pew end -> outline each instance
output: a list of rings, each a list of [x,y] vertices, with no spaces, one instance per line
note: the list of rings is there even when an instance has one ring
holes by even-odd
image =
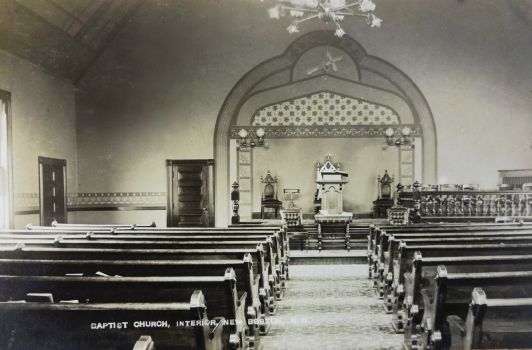
[[[532,342],[532,298],[488,298],[481,288],[475,288],[472,293],[472,298],[465,322],[460,316],[452,315],[447,317],[450,331],[443,340],[445,348],[454,350],[463,349],[467,350],[474,349],[499,349],[503,348],[522,349],[529,349]]]

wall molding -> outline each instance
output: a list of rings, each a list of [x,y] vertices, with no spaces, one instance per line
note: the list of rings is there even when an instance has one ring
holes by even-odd
[[[411,131],[411,136],[416,137],[422,136],[423,132],[419,125],[408,124],[404,124],[399,126],[383,125],[345,126],[340,125],[334,126],[323,126],[319,125],[307,126],[278,126],[262,127],[266,132],[265,138],[318,138],[322,137],[327,138],[335,137],[362,138],[383,138],[383,144],[386,136],[385,131],[387,128],[392,127],[398,135],[401,134],[401,129],[406,126],[410,127]],[[239,126],[235,126],[230,129],[230,139],[240,139],[238,132],[243,128]],[[251,134],[255,134],[256,130],[259,126],[245,128]]]
[[[83,192],[79,193],[68,193],[67,198],[67,212],[86,211],[124,211],[147,210],[166,210],[166,192]],[[32,215],[39,214],[39,193],[15,193],[15,215]]]

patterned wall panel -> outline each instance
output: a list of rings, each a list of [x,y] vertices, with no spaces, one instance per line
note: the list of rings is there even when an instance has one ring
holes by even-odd
[[[252,119],[252,126],[309,126],[313,125],[324,126],[345,126],[368,125],[395,125],[400,124],[400,120],[397,114],[391,108],[351,97],[342,96],[329,92],[320,92],[304,97],[264,107],[256,112]]]
[[[69,193],[69,206],[81,207],[100,206],[166,206],[166,192],[112,192],[108,193]]]
[[[68,193],[67,198],[67,204],[68,210],[110,209],[114,208],[129,209],[133,210],[140,209],[151,209],[164,210],[167,204],[167,196],[166,192],[106,192],[93,193]],[[39,213],[39,193],[15,193],[15,214]]]

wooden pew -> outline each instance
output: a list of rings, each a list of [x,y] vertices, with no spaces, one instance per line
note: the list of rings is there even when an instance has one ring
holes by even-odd
[[[375,276],[378,270],[380,257],[387,249],[388,240],[391,235],[405,234],[418,235],[421,237],[437,236],[439,234],[448,234],[452,233],[497,232],[510,231],[514,232],[521,231],[532,231],[532,225],[510,225],[506,224],[472,225],[463,226],[433,225],[426,227],[411,226],[403,227],[396,227],[385,230],[375,227],[370,227],[370,233],[368,236],[368,265],[370,278]]]
[[[444,348],[455,350],[488,349],[530,349],[532,342],[532,298],[488,298],[481,288],[475,288],[472,293],[472,297],[467,316],[465,320],[456,315],[447,316],[447,322],[449,326],[449,333],[443,334],[442,344]]]
[[[270,269],[269,274],[271,278],[270,283],[277,299],[281,300],[285,286],[285,280],[288,275],[288,266],[282,262],[287,260],[282,258],[282,254],[279,250],[280,246],[277,234],[271,235],[255,235],[251,236],[243,235],[241,241],[231,240],[227,241],[223,240],[226,235],[217,235],[201,236],[197,234],[193,236],[186,234],[169,234],[160,235],[140,234],[144,231],[135,231],[135,235],[130,233],[117,235],[103,234],[96,232],[88,232],[83,238],[77,233],[71,231],[64,235],[60,232],[38,231],[33,234],[28,234],[28,231],[9,230],[0,232],[0,239],[7,239],[19,240],[35,245],[36,241],[32,243],[31,240],[40,239],[55,239],[57,246],[75,246],[83,244],[79,239],[90,240],[93,247],[111,245],[121,243],[123,248],[173,248],[177,249],[208,248],[246,248],[259,243],[263,244],[265,252],[265,260]],[[234,239],[241,236],[233,235]],[[255,236],[259,238],[251,239]],[[194,241],[190,240],[194,237]]]
[[[500,244],[502,245],[511,244],[532,243],[532,231],[525,233],[519,232],[515,234],[510,231],[504,231],[499,233],[492,232],[484,234],[478,232],[476,236],[469,233],[454,234],[454,237],[438,237],[416,238],[406,238],[396,239],[395,235],[390,238],[387,247],[387,251],[381,254],[379,258],[379,268],[375,277],[375,284],[378,286],[381,293],[385,293],[386,289],[390,287],[393,281],[393,268],[398,262],[400,250],[399,248],[400,244],[415,245],[427,245],[431,244],[438,245],[453,245],[476,244]]]
[[[422,235],[405,233],[401,234],[395,234],[383,233],[380,245],[379,243],[377,253],[373,255],[374,262],[373,267],[373,277],[376,282],[386,276],[386,272],[391,271],[392,263],[397,257],[399,243],[423,244],[423,242],[433,242],[437,241],[443,244],[452,244],[461,240],[467,239],[481,241],[496,241],[506,239],[510,240],[519,239],[526,241],[532,237],[532,230],[515,231],[502,230],[500,231],[485,231],[463,232],[441,232]]]
[[[387,305],[387,310],[392,310],[396,313],[394,321],[394,328],[399,331],[403,330],[404,322],[408,323],[411,318],[419,318],[423,316],[424,307],[421,292],[425,288],[429,287],[437,275],[438,266],[444,265],[448,272],[457,273],[487,272],[520,271],[532,271],[532,255],[469,256],[450,256],[426,258],[422,256],[421,252],[417,252],[414,256],[413,266],[411,272],[405,273],[404,279],[405,283],[404,287],[405,293],[403,304],[395,304]]]
[[[246,306],[246,315],[248,319],[248,325],[257,325],[266,324],[266,318],[269,313],[269,306],[259,298],[259,277],[253,274],[252,261],[250,254],[246,254],[242,260],[184,260],[178,261],[156,260],[146,260],[142,261],[136,260],[111,261],[107,260],[42,260],[20,259],[0,259],[0,275],[39,276],[60,276],[71,275],[94,276],[101,274],[112,276],[136,277],[145,276],[206,276],[223,274],[228,267],[232,268],[235,272],[237,283],[237,290],[245,291],[247,295]],[[257,327],[250,327],[250,336],[257,338]]]
[[[157,240],[144,241],[140,240],[100,239],[96,240],[92,239],[72,239],[67,237],[59,236],[54,239],[22,239],[14,238],[10,239],[6,238],[0,239],[0,246],[9,246],[14,244],[14,242],[20,242],[29,247],[45,247],[52,246],[64,248],[87,248],[98,249],[102,248],[133,249],[199,249],[203,250],[208,249],[251,249],[260,245],[264,251],[264,267],[266,270],[264,277],[270,286],[274,296],[279,300],[282,298],[283,288],[279,266],[275,264],[276,256],[272,250],[273,248],[269,236],[266,240],[246,241],[206,241],[200,240],[196,241],[180,240],[163,241]]]
[[[514,227],[512,228],[528,226],[530,229],[531,223],[525,223],[520,222],[516,223],[505,223],[501,224],[493,223],[440,223],[418,224],[406,226],[378,225],[373,224],[368,226],[368,250],[369,252],[374,250],[374,246],[379,240],[380,234],[384,232],[391,233],[419,233],[423,234],[429,231],[438,232],[455,230],[461,228],[486,228],[489,230],[493,227],[499,228]]]
[[[503,245],[495,243],[496,244],[475,244],[453,245],[413,245],[401,244],[400,249],[399,258],[395,266],[394,264],[393,281],[390,293],[395,304],[400,305],[404,302],[404,286],[405,272],[411,271],[413,267],[414,255],[419,251],[424,258],[435,257],[444,257],[455,256],[459,257],[470,256],[486,256],[509,255],[525,255],[529,254],[532,248],[532,244],[527,243],[517,244],[509,244]]]
[[[465,319],[473,289],[479,287],[494,298],[532,298],[532,271],[463,273],[448,273],[445,266],[440,266],[435,280],[432,286],[422,290],[423,300],[425,307],[423,317],[419,324],[414,323],[414,318],[410,327],[405,330],[405,346],[413,348],[421,348],[430,347],[437,350],[442,347],[447,333],[446,324],[447,316],[456,315],[461,318]]]
[[[231,226],[226,228],[208,227],[180,227],[158,228],[135,228],[129,231],[141,231],[145,233],[151,232],[166,233],[171,233],[173,234],[181,232],[200,232],[212,234],[218,233],[225,234],[255,234],[259,233],[278,234],[282,245],[281,249],[284,255],[289,256],[288,236],[286,230],[280,226],[244,226],[241,225],[237,226]],[[129,230],[118,229],[117,232],[122,231],[127,231]]]
[[[394,266],[400,265],[399,257],[401,250],[401,245],[453,245],[496,244],[504,245],[519,244],[532,244],[532,233],[525,235],[514,235],[509,232],[502,232],[498,234],[472,236],[468,233],[462,233],[453,237],[449,237],[437,238],[433,237],[425,238],[417,238],[396,240],[395,237],[391,237],[387,246],[387,252],[381,253],[378,271],[375,275],[374,280],[374,284],[378,289],[379,296],[384,298],[396,279]],[[399,269],[399,273],[404,273],[404,270]],[[402,280],[402,275],[397,277]],[[383,244],[382,249],[385,249]]]
[[[223,350],[222,332],[225,319],[221,318],[208,319],[205,299],[200,291],[195,291],[187,302],[163,303],[107,303],[103,304],[35,303],[1,302],[0,307],[0,348],[14,350],[38,349],[43,350],[68,350],[121,349],[146,350],[153,349],[154,344],[158,350],[181,348],[179,349]],[[168,324],[169,328],[160,322],[158,327],[151,327],[138,323],[140,321],[162,321]],[[177,325],[186,321],[194,321],[195,325]]]
[[[380,226],[370,225],[368,236],[368,253],[376,252],[376,247],[380,244],[383,234],[401,234],[405,233],[412,234],[418,234],[422,236],[426,236],[438,233],[463,232],[476,232],[481,231],[485,232],[494,231],[511,230],[515,231],[522,230],[528,230],[532,229],[532,223],[505,223],[501,224],[491,223],[471,223],[467,224],[459,223],[440,223],[438,224],[418,224],[410,226]]]
[[[276,256],[276,262],[275,266],[278,267],[282,282],[290,277],[288,269],[289,261],[288,238],[285,231],[278,228],[261,228],[260,230],[250,229],[206,228],[157,228],[143,227],[139,229],[134,228],[128,229],[118,229],[106,230],[105,232],[121,236],[125,234],[128,236],[139,235],[145,236],[153,234],[153,235],[182,236],[198,235],[213,236],[242,236],[259,235],[271,236],[273,246],[272,248]],[[20,230],[16,230],[0,231],[6,233],[13,233],[18,235],[22,235],[34,233],[44,234],[49,233],[68,235],[83,232],[88,235],[94,235],[102,233],[104,229],[97,226],[92,230],[86,230],[90,227],[57,227],[35,226],[29,224],[26,231]],[[282,284],[284,288],[284,282]]]
[[[254,248],[244,249],[134,249],[102,248],[98,249],[84,248],[44,247],[26,247],[22,244],[18,244],[13,246],[0,246],[0,259],[41,259],[64,260],[77,260],[81,259],[90,260],[199,260],[210,260],[221,259],[219,260],[235,259],[240,260],[247,254],[251,255],[253,262],[254,275],[259,276],[259,296],[264,304],[268,305],[271,313],[276,313],[277,303],[270,286],[270,280],[269,269],[264,260],[264,251],[261,243]]]
[[[223,276],[153,277],[88,277],[66,276],[18,276],[0,275],[0,300],[4,301],[17,300],[24,300],[28,293],[49,293],[53,295],[54,301],[67,300],[77,300],[81,303],[167,303],[185,299],[196,290],[201,290],[207,300],[215,301],[207,304],[210,316],[223,317],[227,320],[223,338],[225,344],[231,344],[231,348],[248,348],[248,329],[245,308],[246,292],[237,292],[235,272],[229,267]]]
[[[276,266],[283,265],[280,267],[287,275],[288,261],[280,233],[275,231],[265,232],[233,231],[229,232],[223,229],[213,230],[201,230],[159,231],[155,230],[151,231],[142,230],[110,231],[99,231],[63,230],[50,227],[40,227],[39,230],[34,229],[28,230],[1,230],[0,234],[3,238],[16,237],[24,238],[38,236],[49,238],[50,235],[63,236],[66,238],[73,237],[84,238],[80,236],[85,234],[87,239],[108,238],[114,238],[118,237],[126,239],[161,240],[254,240],[265,239],[270,237],[273,251],[276,256]]]
[[[237,290],[245,291],[247,295],[246,304],[246,315],[250,325],[266,324],[266,318],[269,314],[269,305],[259,297],[259,276],[254,276],[251,256],[247,253],[242,260],[183,260],[179,261],[157,260],[125,260],[121,261],[99,260],[42,260],[20,259],[0,259],[0,275],[39,276],[62,276],[69,275],[96,276],[100,274],[111,276],[137,277],[144,276],[206,276],[223,274],[228,267],[232,268],[235,272],[237,283]],[[256,327],[250,327],[250,333],[253,337],[257,335]]]
[[[151,228],[156,227],[155,221],[148,225],[128,224],[73,224],[59,223],[54,220],[51,224],[52,228],[53,227],[68,229],[75,228],[75,229],[79,228],[89,230],[100,228],[123,229]]]
[[[188,242],[189,248],[193,248],[192,242],[203,241],[207,242],[214,241],[235,241],[263,243],[267,245],[271,245],[272,257],[271,262],[269,259],[270,255],[268,252],[271,248],[266,246],[266,261],[270,262],[272,269],[278,276],[282,288],[286,287],[284,281],[288,276],[288,271],[287,258],[283,257],[283,253],[280,249],[281,245],[277,234],[232,235],[228,236],[223,234],[210,234],[206,235],[196,231],[194,235],[186,232],[171,233],[167,232],[163,234],[147,233],[140,231],[114,233],[86,232],[84,233],[73,231],[64,232],[51,230],[41,231],[4,230],[0,232],[0,239],[18,239],[22,240],[41,239],[54,239],[58,240],[83,239],[94,241],[107,240],[158,241],[171,241]],[[234,242],[235,248],[239,244],[243,245],[246,243],[238,243]],[[209,242],[200,244],[209,246]],[[171,243],[164,242],[166,245]]]

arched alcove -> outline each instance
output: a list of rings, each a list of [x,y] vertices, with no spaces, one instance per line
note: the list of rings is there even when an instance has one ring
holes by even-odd
[[[215,131],[214,150],[216,165],[216,225],[227,225],[230,215],[230,183],[240,179],[242,210],[251,212],[253,188],[252,174],[253,153],[236,152],[236,143],[239,129],[244,128],[252,133],[260,127],[266,130],[266,139],[306,138],[321,138],[366,139],[374,145],[378,142],[384,144],[385,130],[391,126],[398,131],[405,126],[409,126],[417,148],[419,171],[407,175],[420,181],[434,182],[437,177],[436,161],[436,132],[432,113],[423,95],[412,80],[399,69],[382,59],[369,55],[359,43],[347,36],[336,38],[331,31],[315,31],[299,37],[279,56],[271,58],[253,68],[240,79],[227,96],[219,112]],[[238,169],[231,174],[231,161],[242,165]],[[398,147],[399,153],[406,152],[403,156],[414,157],[414,152],[401,151]],[[326,64],[332,58],[336,67]]]

